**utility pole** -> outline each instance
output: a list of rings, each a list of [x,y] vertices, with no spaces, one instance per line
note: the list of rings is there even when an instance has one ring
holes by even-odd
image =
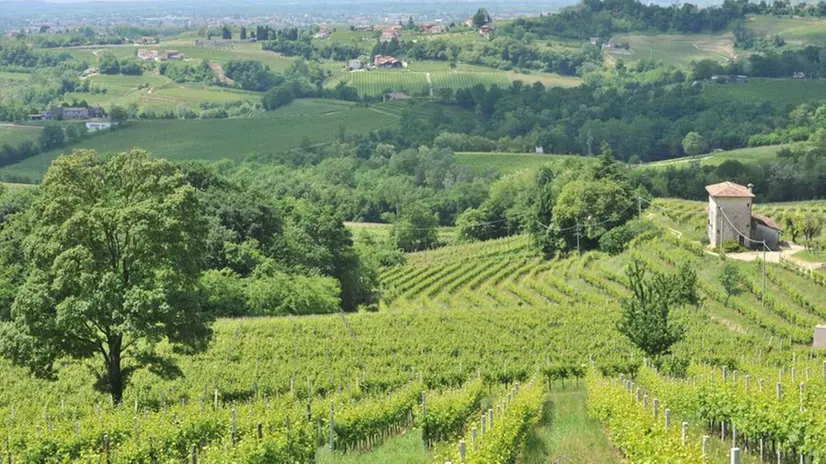
[[[642,198],[638,196],[637,198],[638,206],[638,219],[641,220],[641,210]]]
[[[762,290],[761,307],[765,308],[766,288],[766,249],[768,248],[765,239],[762,243],[763,245],[763,249],[762,278]]]
[[[581,255],[580,240],[580,224],[579,220],[577,220],[576,227],[577,248],[579,254]]]

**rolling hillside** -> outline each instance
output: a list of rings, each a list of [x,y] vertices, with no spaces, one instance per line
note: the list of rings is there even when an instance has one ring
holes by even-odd
[[[289,106],[255,119],[191,120],[170,120],[136,121],[121,129],[108,133],[96,135],[76,145],[63,149],[39,154],[20,163],[3,168],[0,172],[35,181],[44,173],[53,159],[63,151],[77,148],[84,149],[94,149],[102,153],[122,152],[137,147],[148,150],[154,155],[176,161],[191,159],[203,159],[207,160],[228,159],[240,161],[248,156],[279,152],[297,147],[306,140],[313,144],[331,141],[341,126],[350,133],[362,133],[370,130],[395,124],[398,119],[390,113],[372,108],[357,107],[350,103],[325,100],[308,100],[296,102]]]

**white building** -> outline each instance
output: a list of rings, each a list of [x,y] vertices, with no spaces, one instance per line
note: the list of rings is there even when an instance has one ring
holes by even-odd
[[[730,182],[725,182],[718,184],[710,185],[705,188],[709,194],[708,217],[707,227],[710,244],[715,248],[727,242],[735,242],[742,246],[750,248],[762,248],[761,242],[765,241],[769,248],[776,250],[779,246],[781,229],[774,221],[767,217],[753,213],[752,206],[754,197],[752,185],[744,186]]]
[[[106,130],[112,128],[112,122],[95,121],[91,121],[86,123],[86,127],[89,132],[93,132],[101,130]]]

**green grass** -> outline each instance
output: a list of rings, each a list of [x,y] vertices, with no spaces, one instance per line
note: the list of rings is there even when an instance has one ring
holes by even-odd
[[[295,106],[291,105],[274,112],[267,117],[254,119],[139,121],[119,130],[94,136],[77,145],[58,151],[43,153],[1,170],[5,174],[19,176],[35,181],[40,178],[54,158],[62,152],[77,148],[94,149],[102,153],[114,153],[136,148],[146,149],[155,156],[177,161],[192,159],[229,159],[240,161],[251,155],[274,153],[298,147],[306,136],[313,143],[324,143],[333,139],[341,125],[350,133],[360,133],[394,124],[398,118],[363,107],[347,107],[335,112],[329,113],[330,106],[326,101],[321,103],[324,111],[316,112],[307,109],[313,104],[309,101]]]
[[[587,395],[584,387],[572,387],[563,391],[555,390],[548,395],[548,401],[545,405],[544,414],[539,426],[529,435],[524,462],[528,464],[562,463],[579,464],[610,464],[623,462],[622,458],[604,434],[603,427],[598,420],[593,419],[588,416],[586,403]]]
[[[402,435],[388,439],[371,452],[357,452],[345,454],[332,452],[326,447],[319,449],[316,458],[316,464],[425,464],[433,461],[423,442],[420,429],[413,428]]]
[[[813,263],[822,263],[826,262],[826,252],[817,252],[809,250],[805,250],[796,253],[792,256],[801,260]]]
[[[700,155],[696,158],[701,161],[701,165],[716,166],[727,160],[736,160],[745,163],[752,163],[776,159],[778,150],[791,145],[777,145],[773,146],[752,147]],[[673,159],[644,164],[643,168],[653,168],[658,169],[670,166],[677,167],[687,167],[694,157],[682,157]]]
[[[34,126],[10,125],[6,125],[0,124],[0,146],[6,143],[14,147],[25,141],[30,141],[37,143],[42,128]]]
[[[748,102],[755,103],[768,102],[780,108],[784,108],[789,105],[798,105],[804,103],[816,104],[820,102],[826,102],[826,80],[771,79],[765,78],[754,78],[745,83],[714,84],[710,83],[703,85],[703,94],[708,101],[730,100],[740,102]]]
[[[702,34],[686,35],[664,34],[656,35],[629,35],[615,37],[617,44],[629,43],[631,50],[631,54],[609,54],[612,59],[621,59],[628,65],[644,59],[653,59],[665,64],[684,68],[688,68],[692,62],[704,59],[712,59],[722,62],[728,61],[734,57],[733,38],[730,34],[722,35]]]
[[[457,163],[469,167],[479,173],[489,170],[496,170],[503,174],[526,169],[536,168],[549,164],[561,162],[567,160],[583,160],[588,158],[574,155],[525,154],[503,153],[476,153],[464,152],[455,154]]]
[[[30,75],[29,73],[25,73],[5,72],[0,71],[0,80],[19,81],[24,81],[29,79]]]
[[[763,15],[749,17],[745,26],[762,36],[769,35],[780,35],[788,44],[793,45],[804,46],[810,44],[823,46],[826,45],[826,20],[815,18],[804,18],[778,17]]]

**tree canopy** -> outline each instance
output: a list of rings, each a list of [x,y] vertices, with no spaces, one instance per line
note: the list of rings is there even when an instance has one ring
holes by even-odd
[[[23,218],[26,235],[22,245],[25,274],[15,296],[10,320],[0,325],[0,353],[43,377],[53,375],[55,361],[64,356],[100,360],[95,365],[96,387],[111,394],[118,403],[130,376],[138,367],[148,367],[158,373],[173,375],[178,372],[170,360],[159,355],[153,348],[165,339],[179,349],[194,350],[204,348],[211,335],[209,315],[199,309],[198,280],[204,264],[206,221],[195,192],[178,169],[163,160],[150,160],[146,152],[133,150],[104,160],[92,151],[80,151],[56,159],[45,176],[41,190],[30,210]]]

